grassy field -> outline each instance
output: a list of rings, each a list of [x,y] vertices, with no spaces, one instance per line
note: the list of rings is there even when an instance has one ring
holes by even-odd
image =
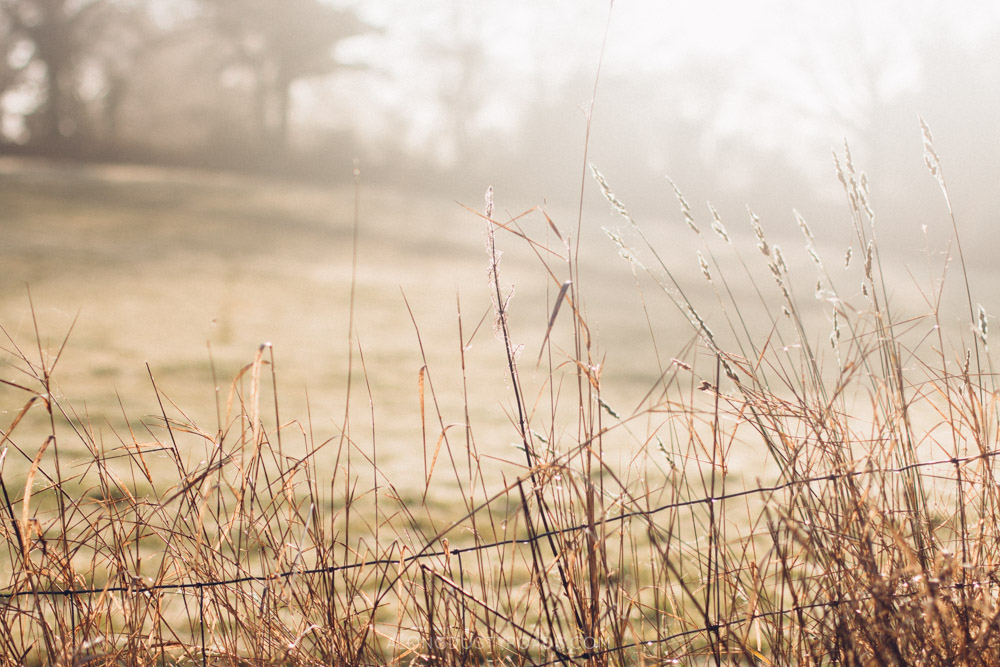
[[[0,249],[3,326],[17,344],[37,355],[29,288],[43,349],[53,355],[69,335],[55,378],[70,400],[82,399],[94,428],[123,428],[131,421],[159,411],[146,366],[147,362],[159,387],[198,424],[219,427],[212,374],[223,395],[231,379],[265,341],[273,345],[282,406],[289,416],[304,419],[307,390],[318,440],[326,439],[341,427],[345,402],[355,206],[353,185],[318,187],[207,173],[132,167],[87,167],[11,160],[0,164],[0,197],[4,202],[4,243]],[[411,192],[361,184],[354,348],[364,354],[386,466],[420,434],[418,375],[423,364],[418,337],[446,404],[460,410],[459,306],[465,332],[470,382],[477,397],[473,417],[487,432],[510,425],[503,413],[503,347],[494,337],[482,219],[455,202]],[[610,354],[609,381],[633,388],[628,398],[648,391],[657,378],[650,341],[630,274],[596,224],[590,224],[586,241],[588,304],[596,333],[624,343]],[[533,253],[520,243],[506,243],[505,279],[516,286],[513,313],[519,338],[536,358],[555,293]],[[673,312],[658,335],[681,344],[692,335]],[[544,232],[544,216],[534,212],[520,221],[529,233]],[[572,212],[556,221],[563,232],[576,230]],[[48,435],[43,418],[26,443]],[[460,203],[480,209],[479,200]],[[355,364],[359,381],[364,369]]]
[[[690,210],[680,192],[668,221],[636,222],[596,171],[580,219],[571,206],[542,212],[496,200],[460,202],[378,185],[309,186],[218,174],[134,167],[84,167],[25,161],[0,161],[0,198],[4,203],[0,319],[7,337],[0,372],[4,528],[2,662],[77,664],[410,664],[729,664],[988,664],[996,645],[997,492],[992,465],[997,429],[986,312],[973,301],[977,277],[953,248],[952,277],[920,257],[932,277],[923,287],[895,252],[878,247],[866,184],[844,157],[838,172],[848,198],[844,243],[824,248],[805,222],[736,224]]]

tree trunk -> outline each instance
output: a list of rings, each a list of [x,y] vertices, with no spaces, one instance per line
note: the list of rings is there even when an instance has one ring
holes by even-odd
[[[56,62],[46,62],[46,100],[43,114],[42,127],[43,136],[42,140],[47,144],[53,146],[57,145],[62,137],[60,126],[60,120],[62,112],[62,105],[60,83],[62,76],[61,68]]]
[[[289,139],[289,124],[291,85],[291,81],[284,77],[282,77],[275,87],[275,93],[277,97],[278,113],[278,122],[277,133],[274,139],[274,145],[275,149],[283,153],[288,149]]]

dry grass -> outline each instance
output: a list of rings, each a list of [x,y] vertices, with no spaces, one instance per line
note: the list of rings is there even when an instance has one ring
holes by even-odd
[[[25,479],[0,477],[4,536],[0,650],[3,664],[668,664],[995,664],[1000,642],[998,489],[994,469],[998,424],[985,313],[975,308],[970,285],[960,290],[973,336],[949,344],[943,322],[944,276],[926,296],[926,313],[903,315],[893,307],[865,181],[846,153],[836,164],[854,224],[853,262],[822,260],[805,219],[798,218],[813,273],[796,277],[753,213],[749,220],[757,249],[743,254],[714,209],[706,227],[676,193],[715,303],[696,303],[661,254],[595,169],[595,179],[626,225],[609,232],[633,272],[655,344],[656,311],[671,303],[691,322],[692,341],[658,353],[658,378],[634,409],[624,410],[604,388],[605,357],[589,325],[585,303],[586,272],[570,234],[539,210],[512,219],[495,213],[491,192],[484,207],[491,295],[505,385],[507,431],[523,464],[516,478],[501,472],[480,441],[504,436],[475,429],[469,412],[484,410],[468,387],[467,344],[492,324],[460,313],[457,319],[459,415],[452,414],[437,394],[443,382],[425,356],[414,385],[423,433],[410,452],[410,478],[404,488],[382,468],[371,384],[396,380],[372,377],[352,325],[345,380],[348,400],[334,437],[317,439],[310,414],[289,416],[280,406],[275,351],[265,344],[219,395],[217,427],[202,428],[165,394],[150,371],[158,415],[139,428],[99,428],[53,387],[63,349],[8,336],[3,376],[12,422],[3,426],[4,465],[17,456],[31,462]],[[542,348],[521,351],[499,248],[507,240],[526,245],[538,258],[549,299]],[[41,447],[20,446],[21,416],[42,414],[51,428]],[[67,468],[60,452],[70,446],[86,450],[86,466]],[[928,165],[947,193],[929,131],[925,131]],[[530,237],[522,224],[528,217],[545,220],[543,233]],[[751,304],[737,286],[753,285],[760,302]],[[358,423],[358,405],[373,417]]]

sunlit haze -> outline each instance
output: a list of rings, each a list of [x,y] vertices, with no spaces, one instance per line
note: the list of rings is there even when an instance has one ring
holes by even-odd
[[[257,665],[1000,664],[997,332],[1000,276],[1000,0],[0,0],[0,545],[0,664],[210,664]]]

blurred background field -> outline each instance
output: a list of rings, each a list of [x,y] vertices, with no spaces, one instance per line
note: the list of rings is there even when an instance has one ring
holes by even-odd
[[[599,167],[648,233],[667,239],[683,275],[699,275],[667,177],[677,183],[699,218],[709,219],[710,200],[736,236],[750,238],[746,206],[760,216],[769,234],[797,235],[792,209],[800,210],[831,259],[852,241],[842,192],[827,156],[849,140],[858,167],[868,175],[883,248],[897,253],[894,266],[941,258],[950,236],[942,200],[923,168],[917,114],[926,118],[938,139],[973,278],[987,277],[994,264],[990,239],[999,218],[993,188],[1000,178],[999,14],[993,2],[917,3],[901,13],[892,1],[816,6],[777,0],[752,8],[729,2],[720,12],[655,3],[491,2],[483,3],[299,0],[276,7],[264,0],[236,4],[214,0],[6,0],[0,4],[0,148],[3,194],[4,298],[16,301],[27,281],[37,293],[37,305],[69,316],[78,309],[106,329],[86,341],[129,340],[111,358],[193,363],[210,338],[226,364],[229,344],[243,348],[279,336],[268,327],[288,326],[297,355],[345,354],[343,310],[353,214],[352,173],[355,160],[362,166],[362,284],[373,278],[385,291],[359,310],[360,323],[398,301],[397,287],[437,308],[421,326],[450,331],[454,287],[470,287],[482,279],[482,227],[461,205],[479,210],[486,186],[495,186],[500,208],[511,215],[545,204],[560,230],[575,233],[579,213],[591,280],[593,307],[625,301],[613,293],[629,284],[600,230],[620,226],[586,172],[588,161]],[[129,322],[143,324],[158,349],[149,351],[145,337],[119,335]],[[470,291],[464,313],[477,321],[486,306]],[[247,308],[247,301],[265,303],[272,289],[286,307]],[[599,321],[608,333],[625,324],[630,318],[615,315]],[[163,304],[153,317],[135,309],[149,303]],[[543,302],[526,318],[541,327]],[[101,303],[104,315],[87,315],[91,303]],[[621,363],[644,367],[630,351]],[[11,328],[24,327],[20,310]]]
[[[149,166],[86,165],[19,157],[0,161],[0,192],[5,203],[2,296],[6,380],[31,384],[16,362],[16,347],[35,360],[39,343],[49,363],[65,342],[54,377],[60,394],[99,441],[113,447],[150,427],[159,439],[165,436],[150,371],[160,391],[176,405],[167,415],[190,420],[209,434],[222,427],[231,382],[265,342],[273,345],[281,422],[298,421],[311,442],[336,442],[341,434],[346,403],[355,185],[298,183],[268,176]],[[422,489],[426,481],[414,466],[429,454],[439,431],[428,401],[422,421],[418,378],[425,363],[448,425],[463,423],[466,401],[484,453],[502,464],[487,469],[496,482],[521,470],[503,347],[494,334],[481,199],[460,203],[417,189],[366,183],[361,175],[356,209],[359,228],[351,421],[354,436],[377,450],[378,465],[398,486]],[[585,199],[578,281],[601,367],[603,396],[618,413],[631,416],[654,404],[656,383],[673,357],[690,360],[706,353],[685,317],[649,277],[634,273],[604,230],[614,230],[634,244],[635,233],[602,199]],[[565,277],[565,247],[552,228],[572,240],[579,215],[569,207],[540,209],[517,201],[501,217],[553,250],[537,254],[512,233],[499,236],[503,282],[515,291],[510,307],[515,342],[524,345],[521,374],[543,400],[551,360],[536,363],[559,284]],[[640,220],[642,228],[711,326],[725,329],[726,315],[699,267],[696,253],[705,247],[684,223],[678,214]],[[913,317],[929,311],[948,265],[941,249],[924,240],[926,250],[888,247],[885,271],[895,279],[891,308]],[[829,358],[830,315],[815,298],[811,262],[792,215],[779,224],[764,222],[801,277],[792,284],[812,327],[814,348]],[[779,295],[763,261],[756,263],[748,258],[757,281],[736,280],[731,286],[744,302],[741,313],[762,341],[773,335],[774,309],[758,302]],[[51,429],[38,405],[13,439],[28,455],[6,460],[9,475],[24,469]],[[961,280],[951,279],[939,307],[952,335],[970,336],[960,301]],[[846,226],[819,247],[835,266],[846,248],[861,253]],[[21,391],[2,386],[3,415],[8,425],[26,400]],[[551,361],[557,367],[573,355],[564,319],[551,335],[561,351]],[[80,440],[63,424],[63,455],[91,458]],[[737,247],[751,245],[748,223],[726,220]],[[993,268],[972,264],[973,285],[992,280]],[[466,350],[465,390],[459,339],[459,307]],[[760,452],[736,449],[738,460],[754,461]],[[695,213],[706,234],[712,216]],[[621,441],[625,458],[640,442]],[[446,481],[433,487],[446,499],[450,487]],[[987,312],[992,312],[991,294],[980,295]],[[731,250],[714,238],[722,257]],[[268,381],[265,404],[274,405]],[[335,446],[322,450],[333,461]],[[189,455],[204,456],[197,445]]]
[[[884,593],[883,578],[914,575],[912,558],[944,582],[958,541],[986,553],[993,538],[994,384],[988,346],[1000,304],[994,230],[1000,216],[1000,12],[993,3],[850,2],[822,7],[775,0],[720,11],[652,3],[0,0],[0,428],[8,448],[0,468],[11,497],[6,558],[0,568],[19,593],[135,577],[164,587],[179,602],[148,617],[132,616],[129,639],[177,629],[189,661],[213,641],[220,656],[291,656],[294,644],[317,629],[313,656],[400,657],[398,640],[408,632],[428,648],[445,611],[445,625],[481,612],[476,631],[500,635],[525,626],[626,642],[683,638],[657,656],[706,656],[726,645],[745,658],[770,648],[800,658],[825,646],[833,616],[770,625],[751,650],[745,623],[760,608],[782,620],[792,600],[837,606],[845,575],[873,598]],[[162,659],[162,645],[129,644],[116,631],[117,605],[136,604],[131,588],[91,605],[89,596],[2,608],[13,619],[0,647],[75,660],[77,614],[119,654]],[[501,289],[509,289],[510,341],[519,348],[517,380],[496,331],[483,200],[493,186]],[[478,594],[433,595],[455,573],[442,535],[481,559],[467,570]],[[31,393],[45,391],[33,375],[56,362],[54,427],[39,399],[19,422]],[[926,499],[904,484],[905,474],[944,456],[955,478],[935,470]],[[191,581],[219,584],[215,611],[193,613]],[[949,652],[954,632],[912,631],[928,618],[916,605],[901,635],[939,639]],[[317,571],[276,589],[263,579],[308,561]],[[883,541],[874,557],[844,535],[861,525]],[[843,651],[882,652],[861,624]],[[549,537],[550,553],[483,541]],[[744,500],[741,491],[758,483],[785,485],[766,499]],[[401,549],[430,553],[438,562],[419,570]],[[609,523],[614,512],[633,512],[634,530]],[[963,484],[981,521],[965,524]],[[721,373],[721,359],[741,366],[742,383]],[[963,554],[970,577],[991,563]],[[707,497],[734,492],[735,502],[702,504]],[[531,432],[519,434],[518,409],[526,409]]]
[[[352,185],[296,184],[274,178],[155,167],[69,165],[21,157],[3,160],[0,185],[5,206],[2,295],[6,380],[30,384],[14,362],[14,343],[37,360],[36,319],[44,354],[50,361],[67,339],[54,375],[61,396],[85,416],[98,439],[117,444],[113,435],[160,418],[146,363],[160,389],[200,427],[214,434],[233,379],[264,342],[272,343],[282,418],[301,421],[320,442],[340,433],[346,397],[355,192]],[[420,459],[421,425],[418,387],[423,343],[430,374],[453,423],[462,421],[459,307],[465,339],[472,422],[491,435],[483,447],[501,460],[513,458],[502,345],[494,335],[483,218],[458,203],[413,190],[361,183],[360,191],[358,267],[355,310],[354,421],[369,431],[372,420],[365,383],[370,384],[381,466],[401,485],[424,484],[411,466]],[[629,389],[621,400],[638,404],[659,375],[631,272],[599,229],[587,229],[586,270],[578,280],[589,286],[587,304],[597,337],[621,343],[607,357],[609,387]],[[557,289],[522,240],[509,236],[502,268],[515,293],[510,306],[528,365],[524,374],[546,376],[546,366],[534,367]],[[691,335],[682,319],[668,310],[656,335],[670,348],[683,346]],[[36,409],[33,430],[20,429],[14,440],[30,454],[49,433],[44,410]],[[544,238],[548,225],[542,211],[528,211],[518,224]],[[5,386],[3,414],[8,425],[27,397]],[[548,212],[567,233],[576,226],[573,213]],[[69,452],[89,457],[75,437],[64,431]],[[12,473],[28,462],[11,456],[6,463]],[[697,270],[690,254],[684,262]]]

